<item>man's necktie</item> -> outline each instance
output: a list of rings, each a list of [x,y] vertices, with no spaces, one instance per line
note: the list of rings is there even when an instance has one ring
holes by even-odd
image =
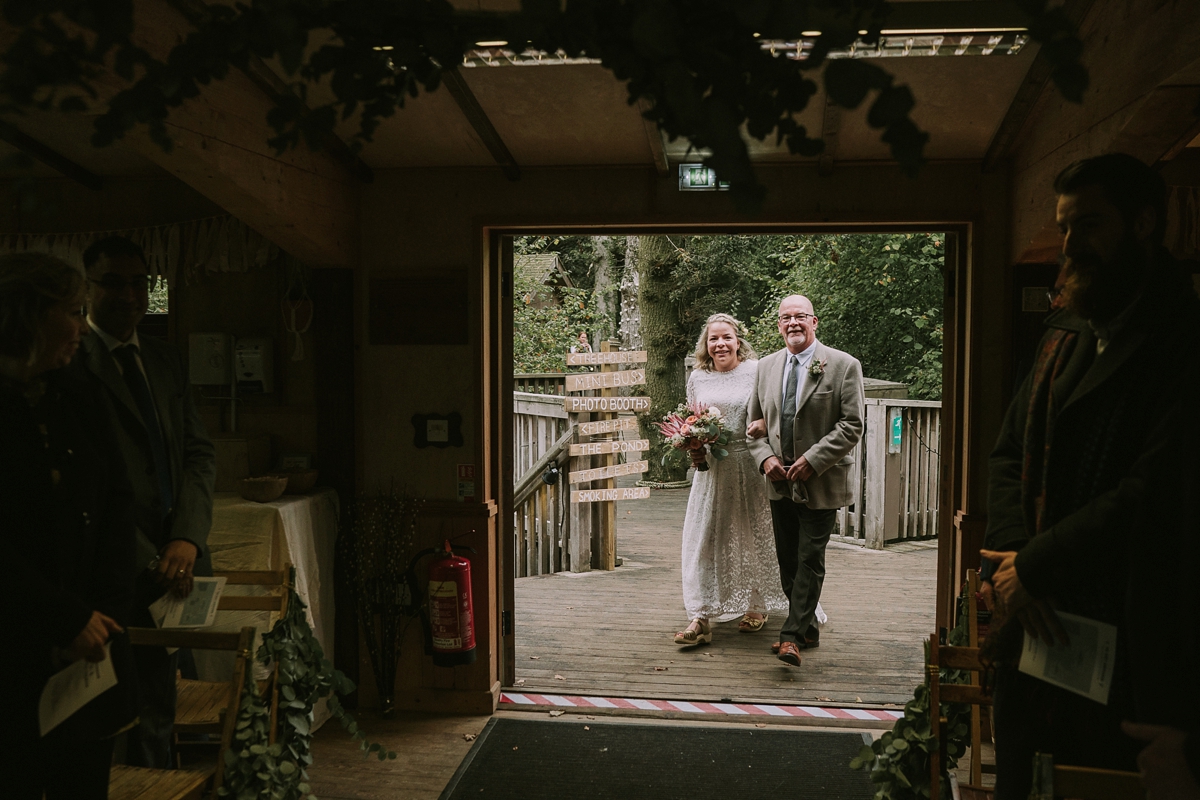
[[[789,359],[792,365],[788,374],[781,422],[780,426],[782,454],[789,463],[795,459],[793,436],[794,423],[797,407],[797,396],[800,371],[799,357],[793,354]]]
[[[173,493],[169,461],[166,449],[150,389],[144,375],[137,362],[137,347],[133,345],[125,345],[111,351],[122,367],[124,380],[133,398],[148,433],[160,494],[161,515],[164,520],[172,507]]]

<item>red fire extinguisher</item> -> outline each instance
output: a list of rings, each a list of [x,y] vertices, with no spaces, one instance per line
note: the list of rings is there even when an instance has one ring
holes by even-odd
[[[428,609],[433,661],[435,665],[444,667],[469,664],[476,660],[476,645],[474,632],[470,561],[454,553],[447,539],[428,569]]]

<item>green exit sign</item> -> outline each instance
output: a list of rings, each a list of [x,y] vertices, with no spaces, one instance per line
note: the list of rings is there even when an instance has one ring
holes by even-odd
[[[714,170],[701,164],[679,164],[679,191],[711,191],[726,190],[730,187],[727,181],[719,181]]]

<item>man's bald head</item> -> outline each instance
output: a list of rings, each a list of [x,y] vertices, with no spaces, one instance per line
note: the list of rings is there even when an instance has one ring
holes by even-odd
[[[805,296],[796,294],[787,296],[781,301],[778,314],[778,328],[785,341],[788,351],[794,354],[802,352],[816,340],[815,334],[818,321],[811,301]]]

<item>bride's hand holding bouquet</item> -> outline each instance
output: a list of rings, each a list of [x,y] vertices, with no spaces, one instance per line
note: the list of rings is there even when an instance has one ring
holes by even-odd
[[[698,471],[707,471],[708,467],[705,457],[706,449],[719,461],[729,455],[725,447],[729,440],[719,408],[696,403],[679,405],[675,411],[665,415],[662,421],[656,424],[665,439],[665,445],[672,448],[688,451],[694,465]]]

